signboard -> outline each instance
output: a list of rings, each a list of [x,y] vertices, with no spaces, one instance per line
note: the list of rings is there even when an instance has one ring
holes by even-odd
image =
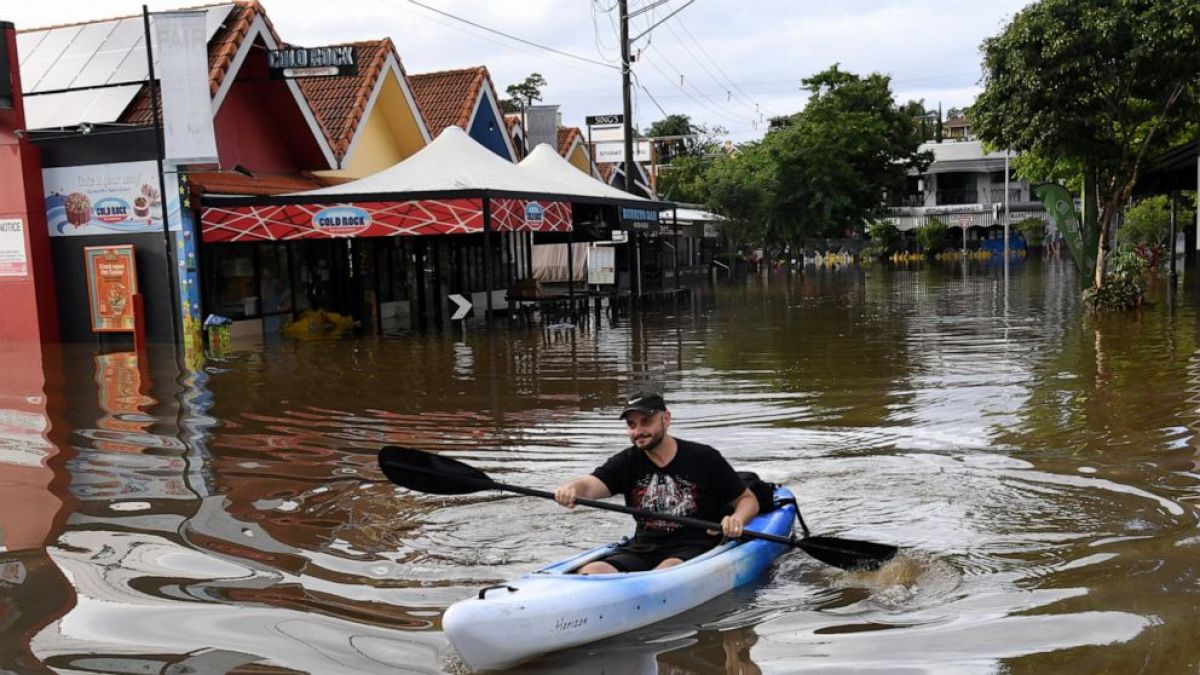
[[[135,320],[133,306],[133,296],[137,291],[137,280],[134,247],[130,245],[85,247],[84,251],[87,283],[91,313],[91,327],[94,332],[131,332],[135,330]]]
[[[25,244],[24,225],[22,219],[0,219],[0,277],[25,277],[29,275],[28,261]]]
[[[160,193],[156,163],[152,161],[133,162],[43,169],[44,200],[50,237],[156,232],[162,230],[163,200]],[[179,201],[175,198],[171,208],[177,209]],[[176,184],[173,175],[167,190]]]
[[[603,163],[619,163],[624,161],[624,147],[623,142],[595,142],[595,161]],[[638,140],[632,147],[635,162],[651,162],[650,142],[643,140]]]
[[[660,213],[654,209],[623,207],[621,210],[621,218],[622,222],[637,230],[648,230],[658,225]]]
[[[357,53],[355,47],[350,45],[309,48],[298,47],[272,50],[267,52],[269,70],[272,76],[287,78],[342,76],[357,74]]]
[[[600,126],[623,125],[624,121],[624,114],[611,114],[609,115],[601,115],[587,116],[585,120],[587,126]]]
[[[454,310],[450,318],[452,320],[464,320],[473,307],[472,302],[460,294],[451,294],[447,297],[454,305]]]
[[[965,228],[970,227],[975,225],[975,217],[971,214],[963,214],[955,216],[955,221],[958,226]]]
[[[612,284],[616,283],[615,266],[615,249],[611,247],[594,247],[588,248],[588,284]]]

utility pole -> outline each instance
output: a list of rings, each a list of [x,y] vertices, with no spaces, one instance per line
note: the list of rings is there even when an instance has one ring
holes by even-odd
[[[619,12],[621,56],[623,112],[623,129],[624,133],[623,144],[625,191],[631,194],[634,192],[634,183],[632,129],[631,82],[629,24],[628,0],[618,0]],[[633,272],[633,280],[636,285],[635,296],[640,299],[642,294],[641,263],[641,245],[639,232],[633,231],[630,244],[632,250],[631,263],[634,267]]]
[[[630,57],[629,24],[628,0],[619,0],[619,10],[622,78],[622,86],[624,129],[624,144],[623,149],[625,180],[625,191],[633,193],[634,184],[633,169],[632,119],[631,108],[631,80]]]

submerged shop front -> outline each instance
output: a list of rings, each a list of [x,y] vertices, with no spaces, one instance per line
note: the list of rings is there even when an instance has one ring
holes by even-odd
[[[202,265],[204,272],[204,311],[234,319],[234,334],[281,334],[292,324],[288,334],[320,334],[352,323],[375,332],[443,325],[448,315],[448,294],[461,294],[472,300],[477,314],[504,309],[506,292],[517,280],[529,276],[531,233],[566,232],[572,228],[571,202],[553,198],[533,199],[476,190],[477,194],[297,195],[273,197],[236,197],[204,196],[201,213]]]

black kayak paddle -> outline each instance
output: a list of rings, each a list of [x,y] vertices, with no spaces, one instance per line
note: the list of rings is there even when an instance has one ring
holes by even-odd
[[[481,471],[463,462],[417,449],[388,445],[379,451],[379,465],[388,479],[399,486],[424,493],[446,495],[468,494],[485,490],[499,490],[554,500],[554,493],[523,487],[498,483]],[[804,537],[787,537],[752,531],[743,531],[742,538],[760,539],[799,548],[818,560],[844,570],[867,571],[877,569],[897,554],[899,548],[890,545],[825,536],[807,536],[807,529]],[[647,518],[668,520],[692,527],[720,531],[720,524],[687,517],[658,513],[600,501],[578,498],[575,504]]]

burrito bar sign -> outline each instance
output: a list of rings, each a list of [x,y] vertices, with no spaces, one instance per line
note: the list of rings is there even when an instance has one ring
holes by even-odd
[[[268,67],[272,76],[288,78],[339,76],[357,74],[357,52],[354,46],[345,45],[309,48],[295,47],[268,51]]]

